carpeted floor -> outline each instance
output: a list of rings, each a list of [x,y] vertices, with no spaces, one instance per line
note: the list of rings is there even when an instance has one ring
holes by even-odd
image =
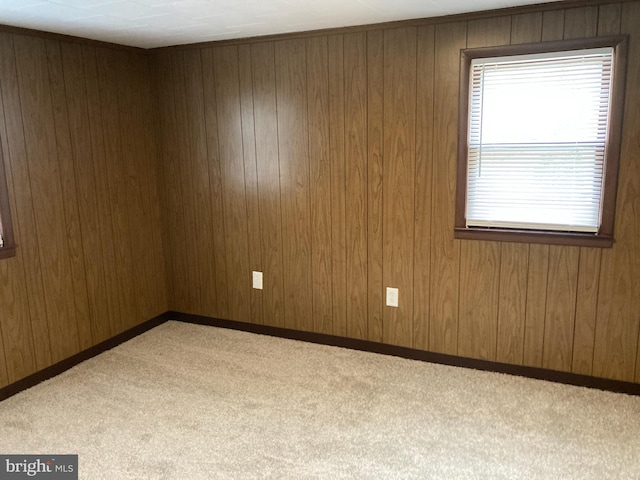
[[[482,372],[171,321],[0,404],[0,454],[78,454],[81,479],[352,478],[517,479],[617,479],[640,478],[640,398],[492,373]]]

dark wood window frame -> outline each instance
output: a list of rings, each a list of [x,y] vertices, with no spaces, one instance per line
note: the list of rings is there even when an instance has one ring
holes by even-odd
[[[458,165],[454,238],[467,239],[600,247],[611,247],[614,242],[614,222],[624,102],[628,39],[628,35],[611,36],[516,45],[467,49],[461,51],[460,68],[460,83],[458,141]],[[609,126],[606,146],[605,175],[602,197],[602,219],[598,234],[587,233],[497,228],[467,227],[465,218],[467,186],[468,118],[471,61],[475,58],[482,58],[552,52],[558,52],[601,47],[614,47],[614,65]]]
[[[2,151],[1,144],[0,146],[0,229],[4,242],[4,246],[0,248],[0,259],[9,258],[15,256],[16,247],[14,240],[11,218],[11,214],[9,202],[8,187],[6,179],[6,168]]]

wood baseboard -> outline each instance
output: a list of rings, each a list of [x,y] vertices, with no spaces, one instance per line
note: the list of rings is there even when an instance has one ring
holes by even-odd
[[[565,384],[633,395],[640,395],[640,384],[541,368],[508,364],[420,350],[369,341],[276,327],[239,322],[177,312],[168,312],[170,319],[184,322],[225,328],[278,337],[304,341],[312,343],[335,346],[440,364],[508,374]]]
[[[553,382],[633,395],[640,395],[640,384],[533,367],[514,365],[419,350],[369,341],[263,325],[253,324],[204,316],[169,311],[158,316],[53,365],[0,389],[0,402],[20,392],[32,387],[114,347],[131,339],[169,320],[230,329],[265,335],[388,355],[404,358],[440,364],[508,374]]]

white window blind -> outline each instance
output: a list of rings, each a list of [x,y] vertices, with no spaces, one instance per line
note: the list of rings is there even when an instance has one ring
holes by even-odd
[[[467,226],[586,232],[597,233],[600,224],[606,141],[609,118],[613,60],[613,47],[491,58],[478,58],[471,61],[470,80],[466,215]]]

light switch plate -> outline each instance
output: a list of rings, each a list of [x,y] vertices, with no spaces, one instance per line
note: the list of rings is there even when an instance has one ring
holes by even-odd
[[[263,289],[263,273],[258,271],[253,271],[252,274],[252,278],[253,288],[256,289]]]
[[[392,307],[398,307],[398,288],[387,287],[386,292],[386,305]]]

